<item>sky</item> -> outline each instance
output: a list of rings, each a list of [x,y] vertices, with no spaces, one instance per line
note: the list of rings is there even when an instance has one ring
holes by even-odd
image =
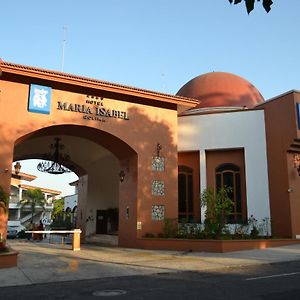
[[[243,3],[238,5],[230,5],[228,0],[153,0],[149,1],[133,0],[26,0],[0,0],[1,21],[0,32],[0,58],[5,61],[64,72],[171,94],[175,94],[186,82],[199,75],[214,71],[230,72],[243,77],[256,86],[266,100],[292,89],[300,89],[300,25],[299,20],[300,0],[275,0],[270,13],[265,12],[260,2],[256,4],[255,10],[248,15]],[[32,184],[42,184],[47,187],[60,190],[66,189],[51,179],[46,179],[38,172],[39,181],[35,180]],[[33,163],[23,163],[22,172],[36,172]],[[64,44],[64,60],[62,59]]]

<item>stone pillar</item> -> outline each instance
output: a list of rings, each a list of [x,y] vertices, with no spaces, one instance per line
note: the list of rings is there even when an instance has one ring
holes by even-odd
[[[79,178],[78,189],[78,197],[77,212],[78,212],[77,216],[76,227],[80,228],[82,230],[81,239],[84,243],[86,235],[86,215],[87,197],[88,179],[88,175],[85,175]]]
[[[73,237],[72,246],[72,250],[75,251],[80,251],[80,238],[81,230],[79,229],[74,229]]]
[[[19,187],[18,193],[19,192],[18,199],[19,203],[22,199],[22,194],[23,190],[20,184]],[[17,214],[17,219],[20,220],[21,220],[21,210],[19,206]]]
[[[3,138],[1,142],[0,153],[0,186],[7,195],[10,195],[11,173],[12,168],[13,154],[14,144],[9,141],[3,136]],[[7,205],[7,209],[3,206],[0,207],[0,237],[2,240],[6,240],[7,232],[8,210],[9,205]],[[2,133],[1,135],[0,133],[0,138],[1,138],[4,133]]]

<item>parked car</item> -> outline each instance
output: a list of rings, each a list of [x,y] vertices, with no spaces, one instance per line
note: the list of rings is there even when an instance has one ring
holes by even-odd
[[[17,238],[18,234],[18,232],[17,227],[13,226],[8,226],[7,229],[7,238]]]
[[[8,226],[7,229],[7,238],[16,238],[18,237],[18,233],[24,230],[26,230],[26,228],[22,225],[18,225],[20,226]]]

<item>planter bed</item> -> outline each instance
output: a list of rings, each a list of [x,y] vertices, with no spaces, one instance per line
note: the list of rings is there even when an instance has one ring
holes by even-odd
[[[144,249],[159,250],[189,251],[198,252],[217,252],[221,253],[226,252],[230,252],[243,250],[260,249],[290,245],[295,244],[300,244],[300,240],[294,239],[266,239],[244,240],[203,240],[183,239],[179,239],[147,238],[142,238],[137,241],[139,247]]]
[[[17,266],[17,262],[18,252],[13,250],[10,248],[5,248],[5,250],[4,252],[1,248],[0,255],[0,270],[1,268],[5,268],[16,267]]]

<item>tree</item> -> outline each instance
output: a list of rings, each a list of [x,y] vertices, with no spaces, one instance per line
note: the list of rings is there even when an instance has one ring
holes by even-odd
[[[208,188],[201,193],[201,206],[206,208],[205,217],[205,230],[208,234],[213,236],[214,238],[219,239],[228,220],[229,216],[232,211],[233,203],[229,196],[232,190],[230,187],[224,187],[215,192],[212,188]]]
[[[23,198],[20,202],[20,206],[21,210],[24,210],[26,206],[27,207],[29,206],[31,210],[31,220],[32,224],[33,222],[34,215],[38,206],[42,207],[44,210],[44,205],[46,204],[46,200],[44,196],[44,195],[40,189],[34,189],[32,190],[26,190],[26,192],[24,194],[24,200]]]
[[[64,198],[59,198],[61,199],[57,199],[54,203],[54,205],[52,215],[52,219],[55,219],[60,217],[64,212]]]
[[[244,0],[246,5],[247,13],[250,14],[250,12],[254,9],[255,1],[258,2],[260,2],[260,0]],[[262,4],[264,8],[267,13],[271,10],[271,6],[273,3],[273,1],[271,0],[262,0]],[[230,4],[238,4],[242,2],[242,0],[229,0]]]
[[[57,199],[54,203],[54,205],[52,213],[52,218],[53,222],[51,223],[51,227],[54,228],[66,228],[65,223],[67,212],[65,214],[64,207],[64,198],[59,198],[61,199]]]
[[[74,221],[73,217],[73,213],[72,213],[70,208],[68,208],[65,212],[64,209],[64,198],[63,198],[56,200],[54,203],[54,209],[53,207],[52,217],[53,221],[51,225],[51,228],[57,228],[69,230],[73,229],[74,225],[73,221]]]

